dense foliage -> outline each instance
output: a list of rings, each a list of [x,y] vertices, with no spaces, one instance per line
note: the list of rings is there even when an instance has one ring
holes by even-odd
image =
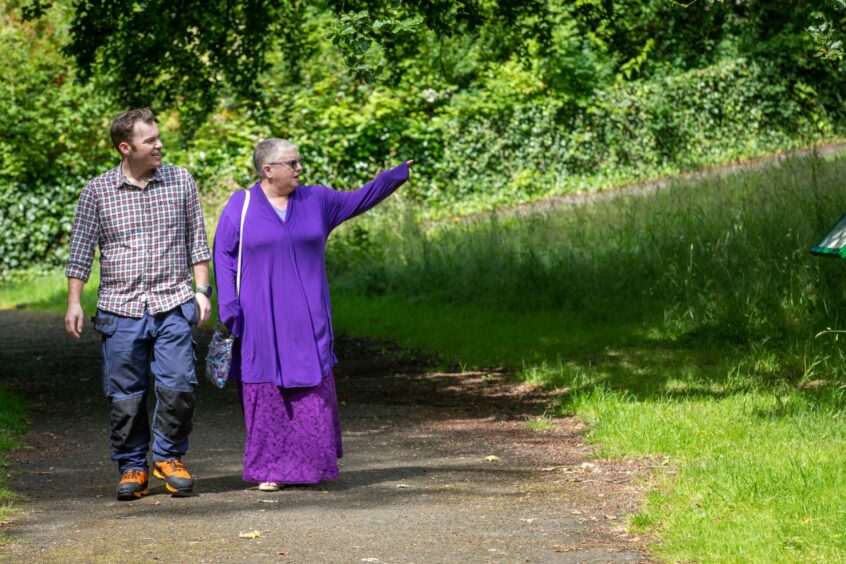
[[[288,56],[284,69],[293,77],[299,77],[302,65],[325,36],[308,38],[300,34],[300,30],[317,12],[298,0],[189,0],[176,3],[165,0],[99,0],[74,3],[70,29],[70,40],[63,51],[75,60],[84,79],[97,75],[105,79],[104,86],[130,106],[148,105],[178,107],[190,118],[186,126],[196,126],[197,119],[213,110],[220,94],[228,89],[253,105],[262,105],[264,93],[257,87],[257,76],[271,68],[268,55],[279,48]],[[345,1],[327,1],[321,10],[338,16],[330,36],[354,76],[371,81],[390,63],[403,58],[424,29],[440,36],[474,32],[485,25],[500,26],[502,36],[520,52],[528,53],[527,43],[535,39],[540,45],[547,45],[551,30],[550,15],[543,0],[516,0],[484,4],[473,0],[418,2]],[[39,19],[54,2],[47,0],[33,0],[23,5],[26,19]]]
[[[472,212],[579,189],[594,189],[837,137],[843,130],[844,75],[836,63],[818,56],[822,39],[808,30],[821,20],[806,3],[702,1],[689,6],[658,0],[387,3],[367,0],[319,5],[294,2],[210,2],[197,9],[188,4],[115,0],[42,2],[2,0],[3,103],[0,107],[0,228],[11,235],[0,242],[0,273],[42,262],[60,262],[65,251],[75,198],[85,180],[117,162],[106,137],[109,118],[130,105],[150,103],[161,119],[168,161],[190,167],[211,210],[232,190],[252,181],[249,156],[257,139],[272,135],[294,139],[307,159],[306,181],[349,189],[369,179],[375,171],[408,158],[417,159],[416,181],[400,196],[416,205],[416,217],[437,217]]]
[[[73,65],[59,53],[65,39],[62,30],[49,21],[23,25],[16,10],[0,4],[0,101],[0,229],[3,233],[0,243],[0,271],[25,268],[39,261],[57,262],[66,251],[66,236],[70,229],[75,203],[84,179],[99,171],[110,156],[106,132],[114,105],[108,99],[98,95],[95,83],[83,84],[76,83]],[[57,20],[65,13],[57,9],[54,13]]]

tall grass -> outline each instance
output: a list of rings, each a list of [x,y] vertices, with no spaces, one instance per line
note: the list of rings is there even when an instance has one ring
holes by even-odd
[[[510,365],[524,378],[557,388],[561,412],[574,412],[591,423],[591,437],[603,456],[645,456],[666,459],[673,472],[653,479],[646,507],[630,519],[630,527],[656,534],[655,555],[670,561],[842,561],[846,550],[846,410],[846,355],[838,339],[846,304],[846,271],[841,261],[814,257],[807,251],[846,210],[846,161],[810,159],[784,161],[780,166],[711,180],[679,184],[652,194],[606,199],[540,215],[503,217],[424,230],[404,221],[388,221],[384,215],[345,230],[329,250],[337,329],[375,336],[397,336],[406,346],[424,346],[454,360]]]
[[[632,320],[664,325],[676,336],[692,332],[742,340],[803,335],[837,324],[846,301],[846,285],[838,283],[846,274],[843,262],[812,257],[807,250],[846,210],[846,161],[809,158],[784,161],[781,166],[667,188],[646,196],[614,198],[604,202],[575,205],[554,213],[492,218],[476,222],[442,226],[426,231],[414,224],[383,215],[368,224],[357,224],[330,242],[330,266],[333,288],[346,293],[401,296],[410,300],[449,304],[468,304],[516,312],[556,310],[596,320]]]

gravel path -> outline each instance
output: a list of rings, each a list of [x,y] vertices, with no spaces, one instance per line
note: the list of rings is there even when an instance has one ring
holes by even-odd
[[[401,355],[388,344],[339,339],[336,373],[346,452],[339,479],[315,486],[288,488],[276,493],[262,493],[240,480],[243,426],[233,387],[218,391],[202,380],[191,449],[184,461],[195,476],[197,496],[172,499],[160,481],[151,478],[151,495],[135,502],[117,502],[112,494],[118,475],[108,453],[108,408],[101,394],[98,338],[88,326],[80,343],[65,335],[59,315],[3,309],[0,313],[0,374],[3,384],[23,394],[30,401],[32,423],[23,448],[13,454],[8,483],[21,494],[18,514],[3,530],[14,542],[0,546],[1,560],[27,562],[239,562],[639,562],[648,560],[642,539],[625,531],[625,515],[636,511],[642,501],[646,461],[615,462],[592,459],[592,450],[583,443],[584,428],[573,418],[553,419],[554,429],[532,432],[526,418],[541,413],[549,400],[541,390],[515,384],[502,374],[437,372],[426,360]],[[198,330],[199,354],[204,354],[209,332]],[[261,535],[250,540],[239,536],[255,530]]]

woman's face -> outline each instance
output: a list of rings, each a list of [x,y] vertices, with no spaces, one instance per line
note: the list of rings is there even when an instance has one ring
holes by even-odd
[[[302,169],[301,159],[296,148],[290,148],[281,152],[278,158],[272,162],[264,164],[264,169],[265,175],[274,188],[285,194],[293,192],[300,183],[299,177]]]

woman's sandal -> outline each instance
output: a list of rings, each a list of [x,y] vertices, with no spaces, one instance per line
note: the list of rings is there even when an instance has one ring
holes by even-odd
[[[258,490],[267,492],[278,491],[283,487],[279,484],[274,482],[263,482],[258,485]]]

